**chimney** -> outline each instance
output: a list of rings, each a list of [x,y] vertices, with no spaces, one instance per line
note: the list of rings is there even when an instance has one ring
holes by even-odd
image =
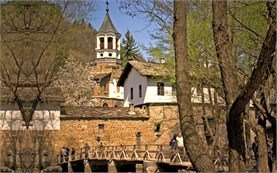
[[[131,114],[135,114],[135,111],[134,104],[129,104],[129,113]]]

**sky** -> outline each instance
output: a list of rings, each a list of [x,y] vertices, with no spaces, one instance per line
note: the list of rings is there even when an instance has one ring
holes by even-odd
[[[150,38],[149,31],[150,33],[155,29],[155,25],[151,25],[143,19],[136,17],[132,18],[132,17],[125,14],[119,10],[119,5],[121,4],[115,0],[109,0],[109,13],[112,21],[115,27],[121,35],[121,43],[125,33],[129,30],[135,39],[137,43],[138,46],[144,46],[149,47],[150,43],[155,41],[152,40],[152,42]],[[97,2],[97,6],[96,11],[92,13],[89,17],[90,19],[89,21],[93,27],[97,30],[100,28],[105,16],[106,12],[106,1],[104,0],[98,0]],[[140,49],[140,50],[144,58],[147,59],[147,55],[146,51],[141,48]]]

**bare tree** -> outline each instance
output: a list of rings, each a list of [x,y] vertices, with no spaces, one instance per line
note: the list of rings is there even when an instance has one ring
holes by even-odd
[[[39,170],[41,170],[50,164],[46,164],[46,155],[49,155],[48,158],[51,158],[51,150],[53,150],[52,146],[49,141],[51,134],[51,130],[56,128],[57,119],[57,115],[53,112],[49,110],[41,110],[40,112],[36,112],[29,130],[25,130],[24,123],[20,115],[20,111],[4,111],[1,115],[1,129],[4,133],[3,139],[7,140],[6,146],[3,145],[1,146],[4,150],[11,151],[11,155],[12,159],[10,160],[11,165],[5,165],[15,170],[20,170],[24,172],[33,172],[36,167]],[[48,162],[51,163],[50,159]]]
[[[1,78],[1,85],[9,88],[13,96],[12,100],[16,103],[22,114],[23,119],[26,123],[26,127],[28,128],[32,119],[35,110],[38,104],[42,101],[41,96],[45,89],[50,86],[55,78],[60,65],[61,65],[66,57],[66,40],[64,36],[65,32],[70,26],[71,21],[80,19],[86,15],[88,11],[92,10],[93,4],[95,2],[81,1],[59,1],[55,4],[50,2],[26,1],[19,1],[15,2],[5,2],[1,4],[1,45],[2,52],[0,60]],[[26,92],[26,88],[33,88],[33,92]]]

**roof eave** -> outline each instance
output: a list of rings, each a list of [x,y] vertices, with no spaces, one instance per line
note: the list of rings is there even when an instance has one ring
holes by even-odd
[[[128,75],[132,68],[132,65],[128,62],[124,68],[122,73],[119,78],[117,85],[117,86],[121,86],[124,87],[124,84],[126,80]]]

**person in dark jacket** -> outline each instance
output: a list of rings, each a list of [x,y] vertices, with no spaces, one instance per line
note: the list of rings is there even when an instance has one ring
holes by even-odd
[[[177,139],[176,141],[177,134],[174,134],[171,140],[170,141],[170,145],[172,148],[172,149],[176,150],[178,146],[177,143]]]
[[[72,148],[71,153],[71,159],[74,160],[75,160],[75,150],[76,149]]]

